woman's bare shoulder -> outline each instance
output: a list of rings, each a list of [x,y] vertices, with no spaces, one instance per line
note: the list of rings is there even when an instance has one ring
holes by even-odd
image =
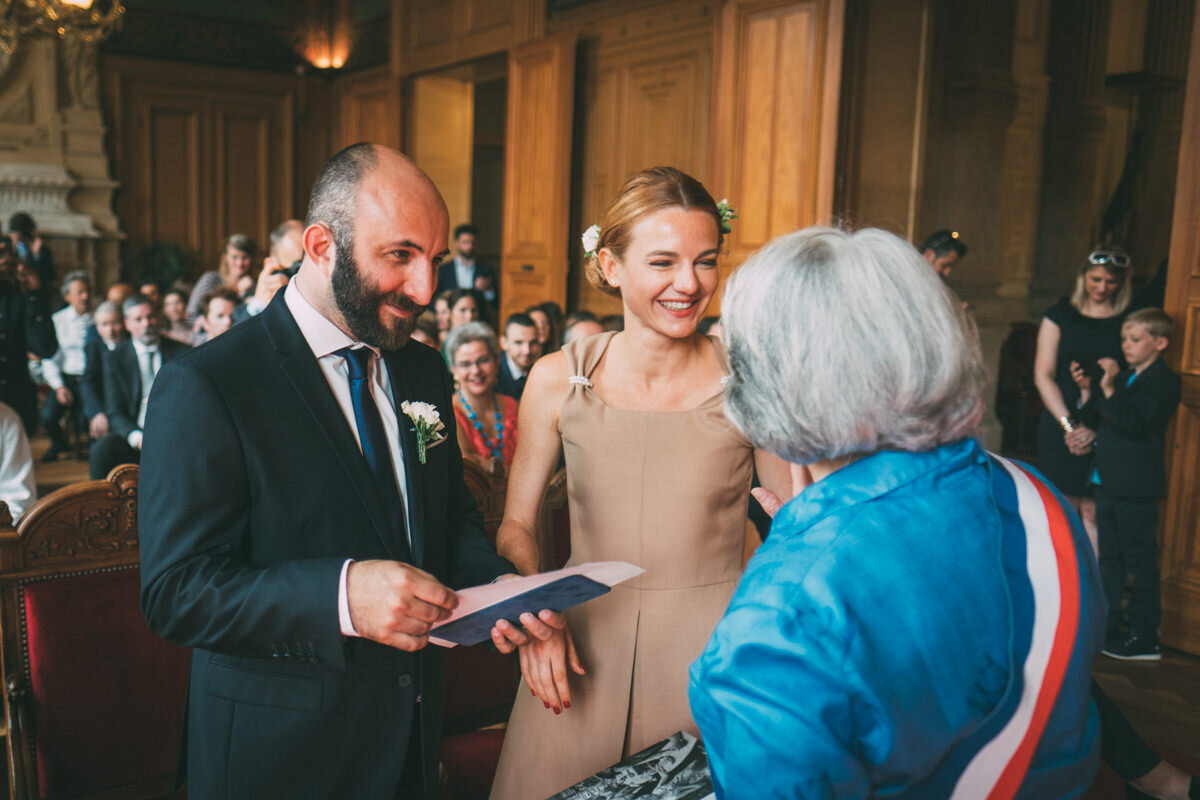
[[[569,381],[570,371],[565,355],[560,351],[538,358],[531,369],[525,389],[522,395],[521,408],[531,405],[542,406],[546,404],[557,404],[565,395],[570,387]]]

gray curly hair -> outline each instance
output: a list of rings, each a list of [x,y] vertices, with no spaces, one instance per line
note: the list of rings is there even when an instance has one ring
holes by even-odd
[[[984,376],[978,334],[959,301],[909,243],[883,230],[866,229],[853,233],[816,226],[776,239],[752,256],[729,280],[721,308],[733,374],[724,400],[728,416],[754,444],[791,462],[805,464],[884,448],[919,452],[971,435],[982,417]]]

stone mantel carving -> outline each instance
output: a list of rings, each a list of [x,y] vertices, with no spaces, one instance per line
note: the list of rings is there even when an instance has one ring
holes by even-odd
[[[70,176],[64,166],[56,164],[0,163],[0,219],[6,220],[15,211],[26,211],[35,218],[42,233],[53,236],[98,238],[100,234],[89,216],[72,210],[68,202],[68,194],[78,186],[78,182]]]
[[[76,268],[89,272],[98,285],[114,281],[120,270],[120,241],[124,238],[111,202],[117,184],[112,180],[104,140],[106,132],[99,102],[99,62],[96,47],[44,38],[25,39],[0,70],[0,225],[6,225],[9,217],[18,210],[31,213],[52,251],[59,275]]]

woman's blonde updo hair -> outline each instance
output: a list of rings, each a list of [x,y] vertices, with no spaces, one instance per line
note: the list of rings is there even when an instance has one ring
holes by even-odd
[[[620,297],[620,289],[610,284],[603,273],[598,256],[600,250],[606,248],[618,259],[623,259],[630,242],[634,226],[646,216],[666,208],[678,207],[688,210],[698,210],[712,215],[717,228],[719,248],[724,239],[721,214],[714,199],[699,181],[674,167],[654,167],[640,171],[629,178],[609,205],[601,222],[598,242],[592,255],[585,260],[585,274],[590,284],[602,292]]]

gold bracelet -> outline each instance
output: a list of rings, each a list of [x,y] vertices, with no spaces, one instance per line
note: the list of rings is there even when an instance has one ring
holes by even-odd
[[[1075,430],[1075,424],[1070,416],[1065,415],[1058,418],[1057,421],[1064,432],[1068,434]]]

